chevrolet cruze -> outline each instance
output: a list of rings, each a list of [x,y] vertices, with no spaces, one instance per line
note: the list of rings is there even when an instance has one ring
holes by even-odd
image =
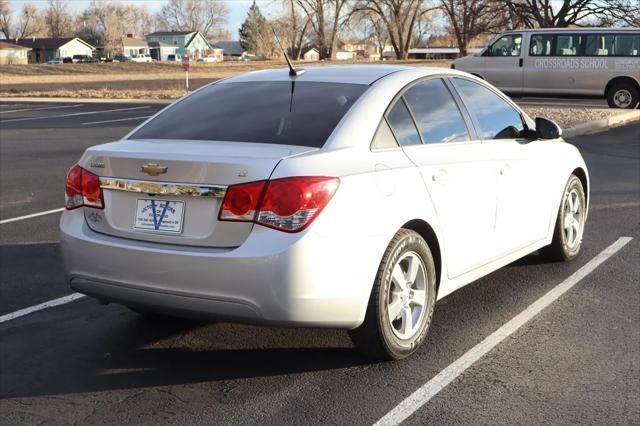
[[[571,260],[579,254],[587,215],[589,182],[587,168],[577,149],[561,140],[561,130],[550,119],[531,119],[491,84],[456,70],[391,66],[314,67],[305,71],[273,70],[251,73],[213,83],[170,105],[119,141],[89,148],[66,178],[66,209],[61,219],[61,243],[70,287],[102,301],[123,304],[139,312],[212,318],[251,323],[348,329],[355,344],[364,353],[380,359],[400,359],[415,351],[427,335],[437,299],[537,249],[550,260]]]

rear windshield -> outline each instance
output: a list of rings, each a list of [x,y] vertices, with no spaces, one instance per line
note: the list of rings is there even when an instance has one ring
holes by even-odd
[[[129,139],[170,139],[230,141],[322,147],[327,139],[346,112],[369,86],[365,85],[313,82],[246,82],[214,84],[197,92],[163,112],[132,135]]]

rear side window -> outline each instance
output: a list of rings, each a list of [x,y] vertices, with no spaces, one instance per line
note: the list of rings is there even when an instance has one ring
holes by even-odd
[[[387,120],[398,142],[401,146],[418,145],[422,143],[421,140],[410,113],[403,99],[399,98],[391,109],[387,114]]]
[[[470,139],[464,120],[456,103],[444,83],[441,79],[433,79],[417,83],[404,93],[404,97],[415,119],[421,134],[423,142],[427,144],[466,141]]]
[[[586,56],[607,56],[630,57],[640,57],[640,34],[588,34],[586,38],[584,51]]]
[[[202,140],[244,142],[322,147],[341,119],[354,103],[367,89],[368,85],[313,82],[246,82],[214,84],[197,92],[163,112],[132,135],[130,139]]]
[[[475,117],[480,127],[482,139],[486,140],[497,139],[512,139],[521,137],[524,127],[523,121],[519,113],[503,99],[491,90],[475,82],[464,79],[454,78],[453,80],[465,103],[469,112]]]

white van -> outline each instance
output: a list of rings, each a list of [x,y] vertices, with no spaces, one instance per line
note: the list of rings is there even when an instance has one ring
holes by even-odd
[[[554,28],[517,30],[506,32],[497,37],[477,55],[460,58],[454,61],[452,68],[468,72],[484,79],[506,92],[515,95],[531,94],[604,96],[612,108],[635,108],[640,102],[640,29],[634,28],[623,29],[617,28]]]

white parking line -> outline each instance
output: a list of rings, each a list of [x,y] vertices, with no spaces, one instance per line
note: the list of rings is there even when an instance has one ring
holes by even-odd
[[[151,115],[147,116],[144,116],[127,118],[111,120],[99,121],[92,122],[82,123],[82,125],[90,125],[108,123],[124,121],[136,120],[145,119],[152,117]]]
[[[378,421],[374,425],[396,425],[401,423],[429,401],[476,362],[512,334],[537,315],[566,292],[577,284],[600,265],[621,249],[633,239],[629,237],[621,237],[616,241],[562,282],[536,301],[515,317],[502,326],[447,367],[404,400]]]
[[[150,106],[140,106],[142,107],[123,108],[117,109],[96,111],[77,113],[59,115],[42,117],[33,117],[21,118],[2,120],[2,123],[22,121],[36,120],[49,119],[69,117],[76,116],[88,115],[92,115],[113,112],[131,111],[134,110],[148,109]]]
[[[65,210],[64,208],[59,208],[57,209],[56,209],[40,212],[27,215],[23,216],[0,220],[0,225],[13,222],[32,218],[50,214],[61,212]]]
[[[14,113],[19,112],[32,111],[47,110],[56,109],[75,108],[85,106],[82,104],[77,104],[75,105],[69,105],[57,106],[47,107],[33,108],[29,108],[13,110],[4,110],[0,111],[0,114],[7,113]]]
[[[65,304],[76,300],[85,297],[85,295],[78,293],[73,293],[73,294],[55,299],[36,305],[26,308],[7,314],[0,316],[0,324],[38,311],[57,306]]]

